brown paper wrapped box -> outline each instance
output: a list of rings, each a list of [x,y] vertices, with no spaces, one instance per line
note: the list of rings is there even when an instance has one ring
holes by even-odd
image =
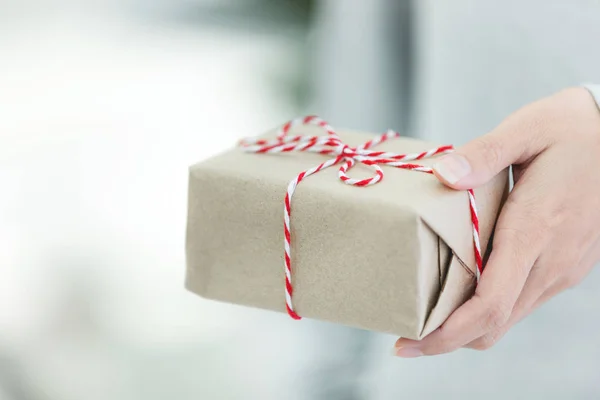
[[[367,187],[348,186],[337,177],[339,167],[333,166],[307,178],[298,186],[292,202],[292,260],[295,310],[302,316],[419,340],[441,325],[451,313],[472,295],[475,285],[475,264],[468,197],[467,193],[448,189],[430,174],[382,166],[385,176],[380,183]],[[187,263],[186,286],[188,290],[210,299],[285,312],[283,240],[283,201],[288,183],[302,171],[322,163],[328,157],[314,153],[250,154],[236,148],[189,168],[189,202],[186,249]],[[508,189],[508,177],[505,171],[487,185],[475,191],[480,223],[481,249],[485,253],[500,208]],[[382,143],[376,149],[402,153],[420,152],[436,146],[406,137]],[[368,134],[341,130],[338,135],[351,146],[361,145],[374,136]],[[361,178],[371,176],[374,171],[360,164],[349,171],[350,177]],[[294,127],[294,134],[318,135],[323,133],[314,127]],[[430,166],[434,159],[419,162]],[[264,136],[274,139],[275,131]]]

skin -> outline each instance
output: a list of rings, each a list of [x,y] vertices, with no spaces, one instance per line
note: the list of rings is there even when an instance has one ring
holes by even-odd
[[[420,341],[401,338],[396,342],[395,353],[401,357],[414,357],[447,353],[465,347],[480,350],[489,349],[503,337],[511,327],[555,295],[578,284],[600,259],[600,112],[591,95],[584,88],[570,88],[530,104],[508,117],[493,131],[459,148],[456,152],[441,159],[434,167],[437,177],[447,186],[460,190],[477,187],[485,183],[504,168],[512,165],[515,179],[515,186],[500,214],[494,237],[494,247],[473,297],[453,313],[442,326]]]

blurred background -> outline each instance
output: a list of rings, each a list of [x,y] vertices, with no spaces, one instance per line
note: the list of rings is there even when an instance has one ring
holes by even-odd
[[[600,55],[592,51],[600,35],[600,3],[593,1],[560,1],[450,2],[389,0],[0,0],[0,400],[132,399],[328,399],[533,398],[600,399],[599,284],[598,271],[577,289],[556,298],[512,331],[499,345],[484,353],[468,351],[431,359],[401,360],[390,356],[394,338],[312,321],[292,322],[282,315],[202,300],[184,290],[184,245],[188,166],[232,146],[239,137],[257,134],[300,114],[317,113],[335,125],[377,132],[393,127],[409,135],[459,144],[490,129],[516,107],[564,87],[590,81],[600,83]]]

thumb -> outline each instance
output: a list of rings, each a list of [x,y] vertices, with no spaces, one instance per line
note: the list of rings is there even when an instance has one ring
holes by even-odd
[[[435,175],[446,185],[452,188],[461,190],[470,189],[483,185],[504,169],[513,164],[519,163],[541,151],[531,139],[531,133],[516,129],[513,125],[512,129],[499,128],[464,145],[454,152],[444,156],[432,166]]]

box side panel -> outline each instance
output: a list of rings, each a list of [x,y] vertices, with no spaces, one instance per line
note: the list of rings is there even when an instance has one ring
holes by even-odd
[[[407,337],[420,334],[422,326],[418,311],[421,302],[418,283],[421,246],[417,232],[419,219],[411,209],[392,207],[389,203],[379,204],[349,198],[341,202],[331,198],[312,196],[305,192],[299,195],[294,207],[296,214],[293,245],[296,252],[292,260],[295,266],[295,297],[298,311],[301,315],[380,332],[399,334]]]
[[[272,191],[272,185],[258,178],[254,180],[242,179],[235,175],[224,174],[205,165],[198,165],[190,171],[188,222],[187,226],[186,249],[187,266],[186,287],[191,291],[207,298],[273,310],[284,311],[283,296],[282,214],[276,211],[282,210],[282,194]]]

